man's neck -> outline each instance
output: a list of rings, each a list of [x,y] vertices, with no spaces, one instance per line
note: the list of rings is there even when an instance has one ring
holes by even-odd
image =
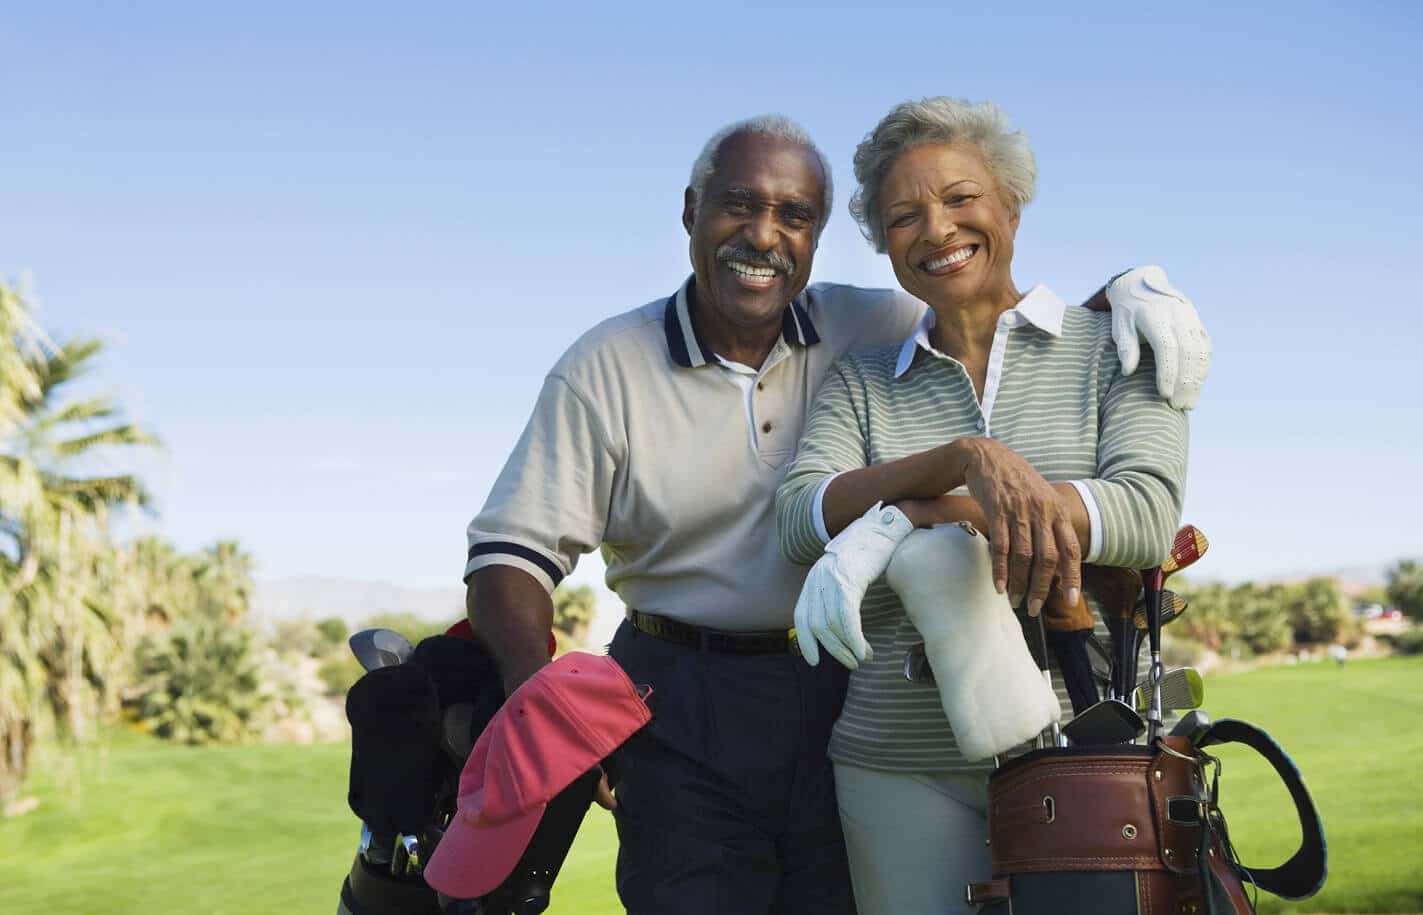
[[[752,326],[737,325],[726,321],[710,309],[702,306],[696,294],[695,283],[689,290],[690,311],[698,331],[711,351],[723,359],[758,369],[762,366],[781,335],[784,318],[782,313],[763,324]]]

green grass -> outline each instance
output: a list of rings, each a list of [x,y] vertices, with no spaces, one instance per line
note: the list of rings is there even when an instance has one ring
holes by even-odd
[[[1284,746],[1298,766],[1319,809],[1329,847],[1330,875],[1322,893],[1302,903],[1285,903],[1262,893],[1261,910],[1315,912],[1423,912],[1423,803],[1419,797],[1423,771],[1423,657],[1373,661],[1270,668],[1233,676],[1207,678],[1207,707],[1216,718],[1239,717],[1265,728]],[[1250,751],[1227,748],[1222,754],[1221,805],[1244,863],[1267,867],[1279,864],[1298,846],[1299,834],[1289,797],[1268,765]]]
[[[74,754],[47,749],[28,790],[42,802],[30,815],[0,822],[0,913],[210,913],[216,915],[334,912],[338,888],[356,848],[358,825],[344,803],[349,749],[341,745],[192,749],[124,733]],[[1302,904],[1284,904],[1262,895],[1262,910],[1334,912],[1423,911],[1423,808],[1414,789],[1423,779],[1423,699],[1411,688],[1423,682],[1423,657],[1271,669],[1208,680],[1208,708],[1215,717],[1241,717],[1265,726],[1296,759],[1322,812],[1330,846],[1332,875],[1322,894]],[[1223,757],[1222,804],[1245,862],[1268,866],[1282,861],[1299,840],[1288,798],[1265,764],[1228,751]],[[594,808],[555,889],[553,915],[619,913],[613,886],[615,842],[610,816]]]

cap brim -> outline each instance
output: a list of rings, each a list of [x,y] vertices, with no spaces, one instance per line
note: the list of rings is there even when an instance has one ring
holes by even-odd
[[[495,890],[513,871],[526,849],[541,820],[547,805],[539,804],[516,818],[493,826],[475,825],[457,812],[424,870],[426,883],[445,895],[459,899],[479,898]]]

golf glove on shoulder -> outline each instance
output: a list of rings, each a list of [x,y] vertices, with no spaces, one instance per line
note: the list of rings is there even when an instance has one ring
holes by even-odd
[[[863,635],[860,618],[860,605],[870,584],[884,572],[896,547],[913,529],[912,523],[898,508],[877,503],[860,518],[851,523],[826,545],[825,553],[810,569],[795,609],[794,626],[800,653],[812,667],[820,662],[820,646],[847,668],[853,670],[872,657],[872,651]]]
[[[1106,295],[1111,307],[1113,337],[1117,346],[1123,375],[1131,375],[1138,368],[1141,340],[1151,346],[1156,362],[1158,392],[1175,408],[1187,410],[1195,408],[1211,362],[1212,344],[1192,302],[1170,285],[1164,270],[1159,266],[1149,265],[1127,271],[1107,285]]]
[[[924,639],[925,654],[933,670],[942,705],[963,756],[970,761],[985,759],[1019,745],[1061,719],[1060,703],[1032,659],[1019,622],[1006,596],[995,591],[987,539],[959,525],[940,525],[928,530],[918,530],[903,540],[888,566],[887,580],[901,600],[909,618]]]

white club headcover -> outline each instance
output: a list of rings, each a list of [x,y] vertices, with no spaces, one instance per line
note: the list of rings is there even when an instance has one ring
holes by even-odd
[[[900,598],[912,623],[924,638],[926,656],[934,672],[943,707],[963,755],[970,761],[990,758],[1021,744],[1061,719],[1060,705],[1034,662],[1006,595],[996,593],[986,538],[955,524],[911,532],[898,546],[887,569],[887,580]]]

